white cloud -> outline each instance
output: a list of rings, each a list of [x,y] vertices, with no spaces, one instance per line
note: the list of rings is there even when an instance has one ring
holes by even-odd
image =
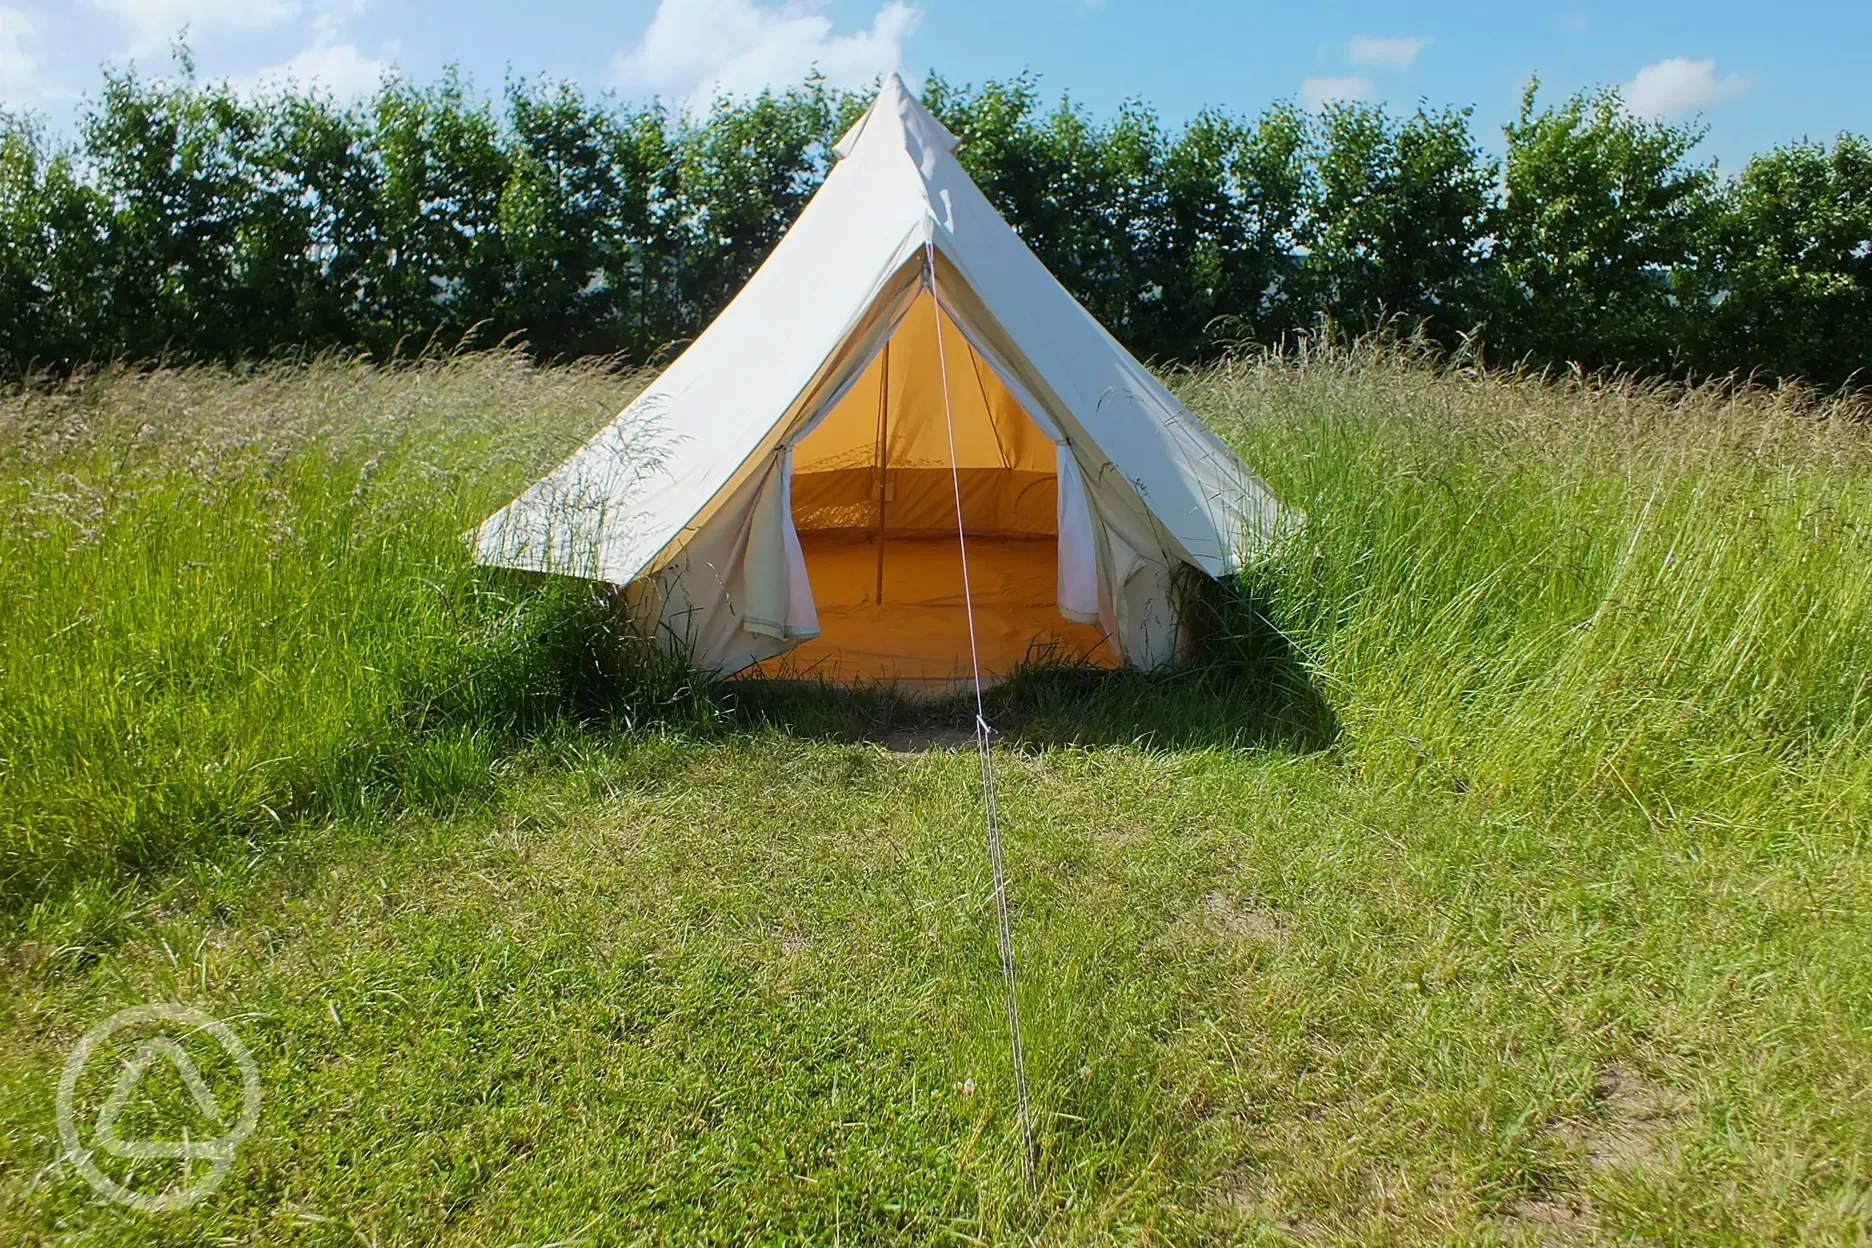
[[[757,92],[764,87],[797,85],[815,65],[833,86],[857,87],[902,66],[904,43],[920,22],[920,10],[903,0],[886,0],[867,29],[835,36],[823,0],[796,0],[776,6],[751,0],[662,0],[640,43],[614,60],[614,75],[621,86],[678,97],[689,109],[705,111],[718,93],[741,94]]]
[[[16,8],[0,7],[0,103],[18,102],[37,93],[40,60],[34,49],[39,42],[40,22],[36,14]]]
[[[1358,65],[1382,65],[1400,68],[1408,67],[1431,42],[1430,38],[1419,36],[1376,37],[1356,33],[1347,47],[1347,56],[1352,63]]]
[[[364,55],[353,43],[316,43],[278,65],[236,77],[230,81],[236,90],[249,95],[290,84],[306,87],[316,87],[329,92],[343,103],[371,98],[392,66],[387,62]]]
[[[1685,58],[1670,58],[1642,68],[1622,89],[1624,101],[1632,113],[1643,116],[1666,117],[1680,116],[1727,101],[1742,93],[1754,82],[1751,75],[1734,73],[1718,78],[1714,60],[1692,60]]]
[[[1356,101],[1364,99],[1370,88],[1368,81],[1361,77],[1326,77],[1308,77],[1302,84],[1300,94],[1302,104],[1309,110],[1317,110],[1329,103]]]
[[[312,25],[316,41],[320,45],[336,44],[344,27],[350,19],[362,15],[370,6],[371,0],[324,0],[313,14]]]
[[[270,29],[291,19],[299,12],[299,0],[92,0],[97,7],[118,17],[130,27],[132,53],[139,54],[163,49],[185,28],[192,34],[212,33],[220,30],[251,31]]]

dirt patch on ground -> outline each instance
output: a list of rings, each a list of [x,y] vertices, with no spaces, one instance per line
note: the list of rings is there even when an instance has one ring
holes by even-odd
[[[1211,930],[1236,939],[1258,941],[1277,946],[1285,943],[1285,926],[1276,915],[1244,905],[1220,892],[1210,892],[1202,903],[1203,921]]]
[[[1687,1119],[1691,1109],[1685,1097],[1628,1066],[1613,1063],[1597,1071],[1593,1092],[1594,1113],[1587,1119],[1560,1122],[1553,1132],[1572,1149],[1583,1154],[1591,1169],[1603,1171],[1656,1164],[1664,1158],[1669,1133]],[[1558,1192],[1523,1198],[1505,1206],[1501,1212],[1507,1226],[1535,1242],[1563,1246],[1589,1243],[1598,1227],[1592,1204],[1582,1192]]]
[[[1270,1226],[1293,1241],[1307,1243],[1324,1241],[1329,1234],[1322,1224],[1279,1207],[1250,1175],[1234,1171],[1225,1176],[1215,1190],[1218,1202],[1243,1219],[1264,1226]]]
[[[1595,1079],[1594,1098],[1597,1112],[1591,1120],[1562,1123],[1558,1133],[1570,1145],[1582,1151],[1594,1169],[1613,1169],[1654,1163],[1662,1157],[1667,1135],[1687,1118],[1690,1107],[1685,1097],[1625,1065],[1613,1064],[1602,1068]]]
[[[33,970],[52,958],[56,951],[50,947],[33,941],[25,941],[15,947],[0,964],[4,969],[28,971]]]
[[[799,957],[811,951],[812,943],[804,934],[796,931],[788,931],[777,934],[776,947],[781,958],[790,959]]]
[[[883,735],[881,743],[890,753],[901,755],[912,755],[936,751],[974,750],[978,741],[972,726],[929,726],[891,730]]]
[[[1503,1212],[1509,1227],[1519,1232],[1522,1238],[1530,1238],[1539,1243],[1560,1246],[1590,1243],[1596,1225],[1593,1211],[1589,1202],[1580,1194],[1564,1193],[1549,1196],[1523,1198],[1508,1205]]]

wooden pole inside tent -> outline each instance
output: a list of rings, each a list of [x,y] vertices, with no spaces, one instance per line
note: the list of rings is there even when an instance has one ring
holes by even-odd
[[[876,530],[877,560],[875,604],[882,605],[884,590],[884,574],[886,509],[888,498],[888,420],[890,396],[889,385],[890,342],[888,338],[882,350],[880,392],[874,491],[877,504],[877,526]]]

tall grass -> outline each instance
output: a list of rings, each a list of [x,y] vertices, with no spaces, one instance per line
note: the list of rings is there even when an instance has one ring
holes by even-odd
[[[301,820],[458,795],[484,780],[500,739],[543,717],[577,711],[582,666],[602,663],[608,613],[580,586],[476,575],[461,535],[617,410],[634,384],[598,364],[541,372],[513,354],[487,354],[388,371],[341,359],[237,374],[205,369],[104,372],[48,389],[13,390],[0,408],[0,894],[16,902],[71,877],[98,878],[160,866],[230,835],[265,833]]]
[[[1405,734],[1551,823],[1576,804],[1610,801],[1651,818],[1686,802],[1711,817],[1863,832],[1872,780],[1872,589],[1872,430],[1865,407],[1797,390],[1718,386],[1689,390],[1627,382],[1435,373],[1382,350],[1247,361],[1182,379],[1183,394],[1310,522],[1266,573],[1277,611],[1323,660],[1368,755]]]
[[[211,369],[101,372],[58,387],[14,389],[0,408],[0,893],[15,903],[69,880],[147,871],[231,836],[272,835],[296,821],[472,795],[514,741],[552,718],[654,707],[708,717],[716,708],[677,677],[642,675],[618,703],[617,641],[605,610],[578,586],[493,576],[473,569],[460,535],[622,406],[636,384],[598,364],[545,370],[499,352],[389,370],[339,359],[235,374]],[[1266,611],[1319,662],[1313,674],[1331,707],[1251,706],[1252,717],[1290,717],[1285,728],[1232,731],[1235,742],[1325,743],[1334,712],[1350,727],[1341,748],[1372,766],[1433,757],[1550,825],[1576,806],[1626,808],[1646,820],[1685,805],[1714,820],[1862,836],[1870,791],[1872,457],[1862,411],[1790,391],[1690,390],[1433,372],[1377,351],[1236,362],[1180,379],[1183,394],[1310,522],[1257,576]],[[1030,717],[1157,697],[1164,688],[1133,679],[1101,703],[1043,681],[1014,710]],[[1184,725],[1228,718],[1229,688],[1195,672],[1207,700],[1164,703]]]

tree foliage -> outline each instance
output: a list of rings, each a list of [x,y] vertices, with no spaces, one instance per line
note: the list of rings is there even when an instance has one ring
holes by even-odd
[[[1724,192],[1715,250],[1722,262],[1720,297],[1706,319],[1703,355],[1706,366],[1721,367],[1724,360],[1746,361],[1763,371],[1839,381],[1848,370],[1872,370],[1872,146],[1862,137],[1843,135],[1831,150],[1810,141],[1783,147],[1756,158]]]
[[[1504,298],[1491,325],[1494,340],[1513,354],[1545,361],[1574,361],[1590,369],[1617,367],[1648,373],[1678,372],[1688,363],[1693,339],[1710,297],[1715,178],[1712,168],[1689,163],[1699,131],[1632,118],[1615,91],[1575,97],[1559,107],[1536,111],[1535,84],[1529,84],[1518,120],[1506,127],[1505,194],[1496,215]]]
[[[1481,322],[1488,263],[1487,233],[1498,169],[1482,155],[1470,132],[1468,111],[1418,112],[1401,120],[1359,103],[1329,105],[1321,119],[1308,269],[1317,306],[1349,326],[1367,332],[1396,317],[1446,344]]]
[[[1634,118],[1611,90],[1541,107],[1531,84],[1498,163],[1474,134],[1470,111],[1421,107],[1406,116],[1349,103],[1312,115],[1279,103],[1251,119],[1209,109],[1175,130],[1140,102],[1100,119],[1067,98],[1048,106],[1031,75],[970,88],[932,78],[924,98],[959,137],[966,168],[1049,268],[1135,353],[1162,361],[1198,361],[1245,344],[1274,344],[1326,328],[1409,333],[1449,349],[1477,343],[1493,360],[1665,374],[1749,373],[1848,384],[1872,363],[1872,145],[1858,136],[1775,148],[1726,181],[1695,157],[1698,130]],[[288,350],[359,349],[378,355],[518,337],[544,357],[608,354],[649,362],[696,334],[748,278],[830,171],[833,143],[866,102],[814,78],[792,90],[720,102],[702,118],[586,95],[568,83],[520,82],[487,99],[451,73],[424,87],[393,78],[355,109],[298,89],[257,97],[195,78],[185,58],[171,81],[110,72],[71,142],[61,143],[29,119],[0,115],[0,370],[64,369],[102,358],[252,359]]]

